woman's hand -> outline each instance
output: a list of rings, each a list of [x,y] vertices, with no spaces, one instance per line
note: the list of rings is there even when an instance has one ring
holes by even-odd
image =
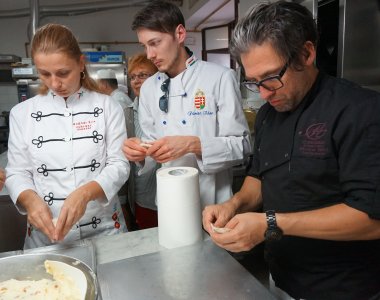
[[[53,242],[55,241],[54,234],[54,226],[52,220],[52,213],[50,209],[46,203],[37,194],[37,193],[31,190],[26,190],[21,193],[17,201],[20,205],[24,207],[27,213],[28,222],[34,227],[44,233]]]
[[[75,223],[77,223],[84,214],[86,210],[88,202],[90,201],[86,195],[85,191],[80,187],[72,192],[65,200],[60,212],[55,228],[54,239],[58,241],[63,240],[64,238],[71,229]]]
[[[55,228],[54,239],[58,241],[62,240],[72,228],[74,224],[76,224],[84,214],[86,210],[88,202],[90,201],[104,196],[104,192],[100,185],[96,181],[92,181],[73,191],[65,200],[60,212]]]

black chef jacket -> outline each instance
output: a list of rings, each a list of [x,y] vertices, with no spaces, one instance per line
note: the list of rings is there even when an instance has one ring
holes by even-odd
[[[306,211],[343,203],[368,214],[371,218],[380,219],[380,94],[364,89],[349,82],[320,73],[312,88],[294,112],[278,112],[267,103],[259,111],[255,126],[255,146],[252,165],[247,175],[261,179],[264,210],[272,209],[278,212],[289,212]],[[347,300],[367,299],[380,292],[380,240],[364,241],[347,241],[343,242],[285,236],[279,241],[266,243],[266,256],[272,276],[277,286],[281,288],[295,298]]]

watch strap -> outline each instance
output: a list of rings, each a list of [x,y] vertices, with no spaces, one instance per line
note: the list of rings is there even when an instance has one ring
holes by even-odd
[[[276,229],[278,228],[276,218],[275,211],[273,210],[270,210],[266,211],[266,217],[268,228],[269,230]]]

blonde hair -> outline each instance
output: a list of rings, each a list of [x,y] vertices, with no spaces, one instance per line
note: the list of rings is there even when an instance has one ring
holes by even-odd
[[[51,54],[52,53],[62,53],[75,60],[79,63],[82,55],[83,55],[81,51],[77,40],[69,28],[63,25],[49,23],[39,28],[34,35],[31,45],[31,55],[33,59],[37,53]],[[81,75],[81,85],[85,88],[92,91],[100,92],[97,83],[90,77],[86,66],[84,66],[83,75]],[[44,83],[41,83],[39,90],[39,94],[46,94],[49,89]]]
[[[150,71],[152,75],[153,74],[157,72],[158,70],[156,66],[148,59],[146,53],[139,53],[129,58],[128,63],[128,74],[130,75],[135,68],[140,67],[143,65],[147,67]]]

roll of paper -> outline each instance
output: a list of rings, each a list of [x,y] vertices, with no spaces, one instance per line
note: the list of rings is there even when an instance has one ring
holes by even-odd
[[[162,168],[158,170],[156,174],[157,178],[157,198],[158,220],[158,233],[160,245],[169,249],[189,245],[202,240],[201,206],[200,202],[199,183],[199,177],[197,169],[190,167],[172,167],[168,168]]]

